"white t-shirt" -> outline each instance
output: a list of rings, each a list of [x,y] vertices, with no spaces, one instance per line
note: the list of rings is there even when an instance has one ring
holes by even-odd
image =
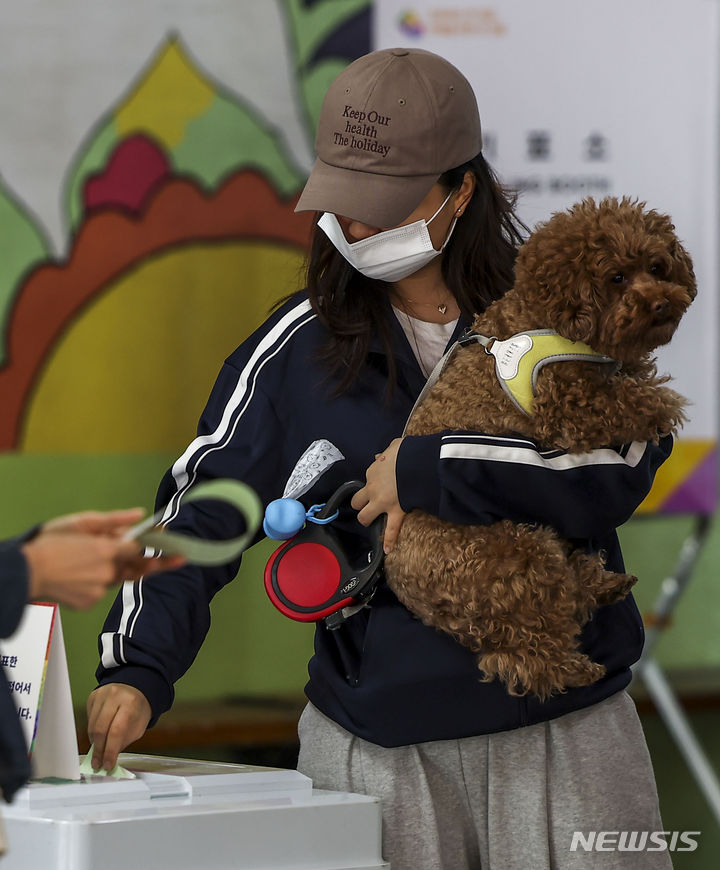
[[[445,324],[428,322],[412,317],[402,310],[392,306],[395,313],[405,333],[422,372],[427,379],[437,363],[443,355],[457,323],[457,319]]]

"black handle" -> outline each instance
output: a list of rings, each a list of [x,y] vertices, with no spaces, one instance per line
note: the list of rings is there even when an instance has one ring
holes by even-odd
[[[365,486],[363,482],[356,480],[350,480],[339,486],[315,517],[319,519],[326,519],[337,511],[340,506],[351,499],[353,495]],[[372,522],[368,528],[373,547],[374,557],[369,565],[374,571],[379,566],[383,558],[382,541],[384,533],[385,519],[386,514],[381,514]],[[367,568],[362,572],[367,574]]]

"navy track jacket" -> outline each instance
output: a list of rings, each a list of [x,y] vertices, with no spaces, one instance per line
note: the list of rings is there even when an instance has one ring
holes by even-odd
[[[346,457],[331,467],[305,496],[308,505],[323,502],[343,481],[363,478],[374,457],[399,435],[425,381],[399,323],[387,307],[398,371],[397,386],[389,401],[385,398],[388,375],[387,359],[378,342],[373,346],[361,376],[352,389],[337,398],[317,353],[326,334],[304,293],[297,294],[280,308],[225,361],[200,421],[196,438],[163,478],[157,500],[172,528],[207,537],[227,538],[240,532],[229,512],[209,502],[183,505],[183,495],[192,484],[214,477],[235,477],[255,488],[264,504],[281,496],[287,478],[304,450],[316,439],[329,439]],[[421,624],[382,584],[371,603],[334,632],[318,624],[305,694],[323,713],[354,734],[385,747],[506,730],[552,718],[598,702],[628,685],[631,665],[639,658],[644,638],[641,620],[633,597],[599,609],[582,632],[583,650],[607,668],[607,676],[592,686],[572,689],[543,703],[534,697],[511,697],[500,682],[482,683],[473,655],[447,635]],[[672,437],[663,438],[658,445],[638,443],[577,455],[545,450],[522,438],[488,437],[476,432],[450,432],[405,438],[399,451],[397,469],[399,500],[405,512],[417,508],[456,523],[490,523],[503,518],[547,524],[587,551],[605,550],[610,569],[624,570],[615,528],[627,521],[649,490],[656,470],[671,452]],[[215,593],[236,576],[238,562],[218,568],[187,567],[122,587],[100,635],[101,664],[97,673],[99,683],[118,682],[134,685],[148,697],[155,718],[172,706],[174,683],[193,662],[210,625],[209,603]],[[364,533],[351,509],[340,520],[350,532]],[[468,325],[460,320],[453,341]]]

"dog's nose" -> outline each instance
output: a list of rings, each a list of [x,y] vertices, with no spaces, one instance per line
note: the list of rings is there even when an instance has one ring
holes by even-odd
[[[669,304],[668,300],[663,298],[664,299],[657,299],[651,303],[651,312],[656,315],[662,315],[666,313],[669,308]]]

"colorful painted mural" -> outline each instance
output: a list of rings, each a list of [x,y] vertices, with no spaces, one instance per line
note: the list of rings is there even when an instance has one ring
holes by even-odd
[[[307,174],[317,112],[328,83],[347,62],[370,49],[369,0],[287,0],[265,4],[265,15],[279,16],[285,30],[280,42],[285,53],[277,71],[287,79],[288,101],[294,101],[294,118],[284,125],[265,72],[248,69],[230,84],[219,80],[190,47],[181,28],[185,22],[192,42],[197,3],[177,4],[178,28],[157,35],[158,43],[148,60],[75,145],[56,196],[61,200],[63,237],[54,244],[65,252],[57,256],[42,218],[23,202],[23,191],[0,179],[0,396],[0,450],[28,453],[119,453],[175,450],[187,444],[221,361],[263,320],[274,301],[301,286],[303,256],[310,230],[309,215],[294,215],[294,204]],[[244,14],[252,24],[253,4],[212,1],[203,14],[214,10],[252,39],[242,27]],[[299,120],[306,142],[294,149],[285,129]],[[278,48],[277,32],[268,30],[268,50]],[[91,5],[73,0],[77,16]],[[262,112],[265,89],[270,112]]]

